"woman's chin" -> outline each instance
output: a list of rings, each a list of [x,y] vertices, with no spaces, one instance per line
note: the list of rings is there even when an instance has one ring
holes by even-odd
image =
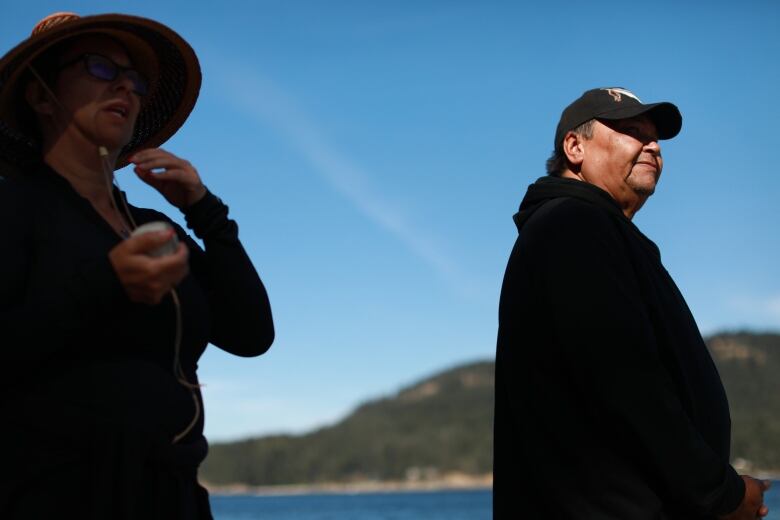
[[[107,150],[109,156],[116,157],[127,144],[131,141],[130,136],[120,136],[108,134],[103,134],[92,140],[93,142],[99,149],[101,147]]]

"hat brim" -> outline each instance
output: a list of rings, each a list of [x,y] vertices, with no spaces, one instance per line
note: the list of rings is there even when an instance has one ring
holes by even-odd
[[[26,39],[0,59],[0,152],[10,163],[25,164],[31,161],[40,151],[34,137],[26,134],[15,119],[16,103],[23,102],[19,97],[19,83],[30,63],[55,45],[82,36],[94,34],[108,36],[117,40],[125,46],[134,61],[134,65],[150,77],[150,90],[143,100],[131,140],[121,151],[116,166],[117,170],[128,164],[128,158],[138,150],[159,146],[172,136],[185,121],[194,107],[201,86],[201,72],[197,57],[188,43],[170,28],[154,20],[122,14],[104,14],[78,18],[55,25]]]
[[[617,120],[626,119],[643,115],[647,115],[654,123],[660,140],[665,140],[673,138],[680,133],[682,125],[682,117],[680,111],[674,104],[667,102],[660,102],[650,104],[625,106],[598,115],[595,119],[612,120]]]

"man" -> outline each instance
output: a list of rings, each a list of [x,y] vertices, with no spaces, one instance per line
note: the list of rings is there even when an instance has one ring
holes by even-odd
[[[506,269],[500,304],[497,355],[494,466],[494,519],[753,519],[767,514],[762,495],[768,484],[736,473],[729,464],[730,420],[727,399],[718,374],[685,301],[662,264],[657,248],[630,220],[655,190],[663,165],[659,141],[677,136],[683,120],[676,106],[670,103],[643,104],[633,93],[620,87],[588,90],[564,110],[556,130],[554,155],[547,162],[548,175],[531,185],[514,219],[520,233]]]

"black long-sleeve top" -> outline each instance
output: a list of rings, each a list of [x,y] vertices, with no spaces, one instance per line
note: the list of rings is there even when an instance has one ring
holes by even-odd
[[[684,299],[663,266],[657,247],[637,229],[605,191],[583,181],[546,177],[531,185],[514,220],[520,232],[509,260],[501,293],[497,350],[494,467],[494,519],[707,519],[735,510],[744,494],[744,483],[729,464],[730,420],[726,396],[716,369]]]
[[[196,414],[191,392],[173,378],[175,309],[170,295],[157,305],[134,304],[128,298],[109,261],[108,252],[122,240],[67,180],[43,164],[21,176],[0,181],[0,358],[4,374],[0,381],[0,409],[4,422],[2,446],[14,449],[5,459],[0,492],[0,511],[29,510],[30,489],[41,485],[58,468],[80,468],[72,472],[91,482],[53,484],[85,489],[88,505],[102,495],[94,517],[114,510],[121,502],[128,518],[141,517],[153,510],[162,517],[187,517],[178,503],[161,506],[171,487],[182,488],[180,483],[153,485],[148,481],[179,472],[192,477],[206,453],[202,413],[195,427],[175,446],[172,438],[186,427]],[[205,252],[173,221],[177,233],[189,248],[190,272],[177,288],[182,310],[181,365],[188,380],[197,384],[196,363],[209,342],[238,356],[256,356],[268,350],[274,336],[270,305],[262,283],[239,240],[237,225],[227,217],[228,209],[214,194],[209,194],[184,211],[187,224],[204,243]],[[155,210],[129,207],[136,224],[169,219]]]

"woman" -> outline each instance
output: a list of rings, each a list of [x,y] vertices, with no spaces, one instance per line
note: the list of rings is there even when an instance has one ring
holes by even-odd
[[[196,170],[187,162],[157,147],[181,126],[195,103],[201,80],[197,59],[189,45],[170,29],[152,20],[122,15],[79,16],[58,12],[39,23],[30,37],[0,59],[0,154],[4,163],[0,183],[0,357],[5,369],[0,396],[4,454],[0,487],[0,518],[44,518],[76,515],[81,518],[211,518],[207,495],[197,482],[197,467],[206,455],[201,398],[196,376],[197,361],[209,342],[240,357],[265,353],[274,339],[271,312],[265,289],[238,239],[236,223],[227,218],[227,207],[204,187]],[[205,244],[205,251],[160,212],[130,206],[113,183],[113,170],[132,162],[136,174],[184,213],[188,225]],[[172,223],[168,230],[132,235],[134,227],[153,221]],[[163,256],[151,256],[168,243],[172,252]]]

